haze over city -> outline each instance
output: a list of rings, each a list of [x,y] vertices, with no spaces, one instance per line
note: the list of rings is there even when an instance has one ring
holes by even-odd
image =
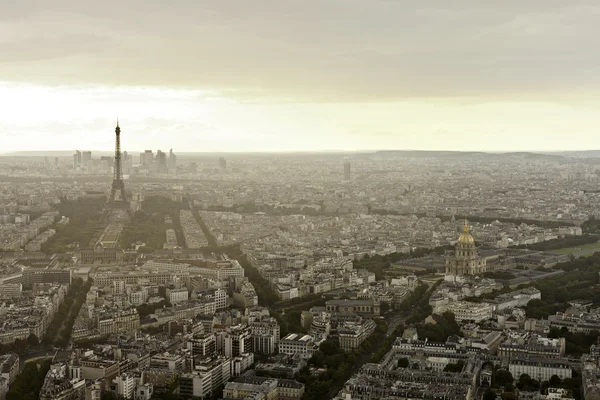
[[[0,0],[0,259],[0,400],[600,400],[600,138],[598,134],[600,3],[592,1],[392,0],[128,0],[84,1]]]
[[[552,151],[600,148],[596,119],[599,105],[598,55],[591,51],[600,32],[597,22],[600,6],[595,1],[484,1],[429,2],[381,0],[279,1],[127,1],[83,2],[60,0],[47,3],[27,0],[2,2],[0,6],[0,32],[3,38],[0,60],[0,103],[4,104],[0,132],[8,138],[1,151],[64,150],[69,147],[111,150],[112,136],[105,134],[118,115],[127,127],[126,147],[133,150],[168,146],[194,151],[267,151],[409,149],[440,150],[513,151],[533,150]]]

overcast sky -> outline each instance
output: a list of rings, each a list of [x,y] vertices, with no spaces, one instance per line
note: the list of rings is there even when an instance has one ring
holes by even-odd
[[[334,149],[541,150],[599,149],[600,67],[600,2],[589,0],[439,0],[170,0],[0,0],[0,133],[5,139],[0,151],[58,149],[112,149],[115,118],[121,121],[124,148],[132,150],[173,148],[182,151],[274,151]]]

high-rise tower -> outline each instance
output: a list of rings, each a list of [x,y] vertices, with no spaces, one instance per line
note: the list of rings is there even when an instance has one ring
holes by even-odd
[[[351,177],[351,165],[349,161],[347,159],[344,163],[344,180],[346,181],[350,181]]]
[[[120,133],[121,131],[117,120],[117,125],[115,129],[116,141],[115,147],[114,168],[113,180],[110,195],[108,201],[109,206],[112,208],[129,208],[129,203],[127,199],[123,177],[122,166],[120,143]]]

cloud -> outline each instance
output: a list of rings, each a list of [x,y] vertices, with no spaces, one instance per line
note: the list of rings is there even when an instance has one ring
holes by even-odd
[[[415,0],[311,0],[300,2],[284,0],[260,0],[245,2],[231,0],[173,1],[144,0],[91,2],[58,0],[51,2],[3,2],[0,8],[3,20],[0,31],[4,38],[0,58],[0,76],[7,80],[57,84],[137,85],[222,91],[243,101],[336,102],[385,101],[418,97],[455,97],[559,99],[582,88],[597,93],[600,89],[597,71],[600,66],[600,53],[594,51],[596,37],[600,36],[600,5],[593,1],[573,1],[543,0],[526,2],[511,0],[496,2],[472,0],[422,2]]]
[[[39,61],[57,59],[76,55],[84,53],[90,53],[100,57],[103,51],[109,47],[115,45],[115,41],[109,38],[90,34],[80,34],[78,35],[44,36],[33,36],[14,41],[5,40],[0,43],[0,47],[3,51],[0,54],[0,63],[23,62]]]

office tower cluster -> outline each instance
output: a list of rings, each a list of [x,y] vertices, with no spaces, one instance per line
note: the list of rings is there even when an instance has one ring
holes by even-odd
[[[73,167],[76,169],[83,169],[87,167],[92,161],[92,155],[91,151],[82,151],[76,150],[75,154],[73,154]]]
[[[120,167],[122,175],[128,175],[137,173],[142,174],[175,174],[177,167],[177,157],[171,148],[168,154],[158,149],[156,154],[151,150],[147,150],[140,154],[138,165],[134,164],[134,155],[125,151],[121,152]],[[115,168],[115,157],[107,155],[99,158],[92,158],[92,152],[76,150],[73,156],[73,170],[77,173],[89,175],[101,175],[114,174]]]
[[[168,155],[160,150],[158,150],[155,156],[152,150],[146,150],[140,154],[140,172],[143,173],[173,174],[176,172],[177,164],[177,158],[172,149],[171,148]]]
[[[76,172],[91,175],[102,175],[114,173],[115,159],[113,156],[106,155],[99,158],[92,158],[92,151],[83,151],[77,150],[73,155],[73,168]],[[127,155],[127,152],[123,152],[121,157],[121,167],[124,174],[128,174],[131,172],[132,162],[132,157]]]

